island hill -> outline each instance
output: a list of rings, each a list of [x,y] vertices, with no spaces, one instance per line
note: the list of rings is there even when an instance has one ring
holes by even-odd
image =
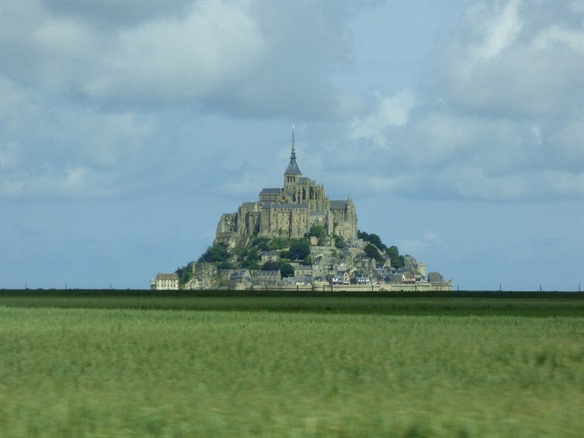
[[[452,291],[452,281],[446,282],[438,272],[427,273],[425,264],[408,255],[400,255],[397,247],[385,245],[377,235],[359,231],[355,206],[351,199],[341,200],[329,199],[322,184],[303,176],[297,161],[293,131],[290,161],[284,173],[283,187],[262,189],[256,202],[242,202],[237,212],[223,214],[219,221],[214,242],[198,260],[178,269],[174,274],[159,274],[151,283],[152,289],[186,289],[197,290],[220,289],[251,289],[354,290],[431,290]]]

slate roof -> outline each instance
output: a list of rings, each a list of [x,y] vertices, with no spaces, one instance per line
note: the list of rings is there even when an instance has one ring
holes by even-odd
[[[302,174],[297,163],[295,157],[292,157],[288,166],[284,174],[285,175],[302,175]]]
[[[262,209],[266,209],[270,208],[277,209],[307,209],[309,205],[305,204],[281,204],[270,202],[268,202],[263,205]]]
[[[280,188],[263,188],[261,192],[260,191],[260,195],[263,194],[279,194],[284,190]]]
[[[175,273],[158,273],[156,279],[159,280],[178,280],[178,275]]]
[[[346,208],[347,202],[348,201],[342,200],[331,200],[330,203],[330,208],[333,209],[342,209]]]

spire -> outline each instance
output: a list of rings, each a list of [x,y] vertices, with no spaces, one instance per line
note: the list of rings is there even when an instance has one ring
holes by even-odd
[[[295,127],[293,124],[292,129],[292,137],[291,156],[291,160],[295,160],[296,159],[295,144],[295,140],[294,131]]]
[[[302,175],[302,174],[296,162],[295,138],[294,135],[294,126],[293,124],[292,131],[292,140],[291,151],[290,162],[285,172],[285,175]]]

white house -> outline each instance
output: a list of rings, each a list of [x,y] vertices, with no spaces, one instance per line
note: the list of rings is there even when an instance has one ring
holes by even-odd
[[[179,290],[179,279],[177,273],[158,273],[155,280],[151,280],[151,289],[158,290]]]

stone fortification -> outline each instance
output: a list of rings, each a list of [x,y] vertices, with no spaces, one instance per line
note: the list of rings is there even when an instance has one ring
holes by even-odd
[[[351,199],[343,200],[329,200],[323,186],[302,175],[296,160],[296,154],[293,133],[290,161],[284,173],[283,187],[262,189],[256,202],[243,202],[236,213],[224,213],[221,217],[217,228],[215,244],[223,243],[231,247],[245,244],[254,236],[274,238],[274,237],[301,238],[306,236],[313,225],[322,226],[327,236],[341,236],[346,239],[357,239],[357,217],[355,207]]]

